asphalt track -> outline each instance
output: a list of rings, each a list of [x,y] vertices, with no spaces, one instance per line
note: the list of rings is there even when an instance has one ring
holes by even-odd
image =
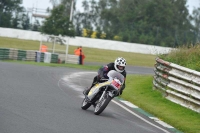
[[[98,116],[93,114],[93,107],[91,107],[86,111],[81,109],[81,104],[83,95],[82,93],[83,89],[91,84],[92,79],[96,72],[69,68],[55,67],[48,67],[28,65],[4,62],[0,62],[0,133],[169,133],[168,129],[157,123],[145,116],[136,112],[130,108],[116,100],[110,103],[103,113]],[[150,70],[143,68],[134,68],[129,71],[139,73],[137,69],[142,69],[141,73]],[[127,107],[125,109],[121,107]]]

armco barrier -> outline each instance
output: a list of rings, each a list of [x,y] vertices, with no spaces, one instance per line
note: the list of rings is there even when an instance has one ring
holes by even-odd
[[[173,102],[174,102],[180,105],[200,113],[200,72],[195,71],[178,65],[176,64],[165,61],[157,57],[154,71],[155,73],[153,83],[154,84],[154,88],[156,88],[164,92],[166,98]]]

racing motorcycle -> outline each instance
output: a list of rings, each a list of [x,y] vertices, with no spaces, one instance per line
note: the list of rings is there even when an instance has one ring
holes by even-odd
[[[112,99],[120,93],[120,90],[122,86],[124,83],[124,76],[120,73],[116,71],[112,70],[110,71],[109,71],[107,75],[110,78],[108,79],[101,79],[99,83],[92,87],[87,96],[85,93],[85,97],[83,100],[81,108],[84,110],[87,110],[92,104],[94,107],[94,114],[97,115],[98,115],[103,112],[103,111],[107,106]]]

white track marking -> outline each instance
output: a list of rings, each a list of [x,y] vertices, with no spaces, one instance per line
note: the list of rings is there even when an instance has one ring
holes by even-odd
[[[138,108],[139,107],[127,101],[121,100],[120,101],[130,107],[134,108]]]

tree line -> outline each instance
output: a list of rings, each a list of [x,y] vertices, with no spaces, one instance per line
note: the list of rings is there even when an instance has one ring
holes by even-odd
[[[37,31],[38,30],[40,25],[38,20],[36,20],[32,25],[30,22],[30,16],[29,16],[27,11],[22,5],[21,7],[22,1],[23,0],[0,0],[0,27],[14,28],[19,29],[29,30],[33,30]]]
[[[196,8],[193,10],[193,14],[190,14],[186,5],[187,0],[83,0],[82,5],[82,10],[76,8],[76,1],[74,4],[73,9],[74,9],[72,22],[70,18],[72,0],[50,0],[53,6],[53,9],[46,9],[51,12],[49,17],[45,19],[41,25],[36,22],[32,25],[30,23],[30,17],[24,12],[24,8],[20,6],[20,0],[1,0],[0,5],[0,27],[4,27],[28,29],[30,30],[30,24],[31,26],[31,30],[38,30],[43,33],[50,34],[68,36],[81,36],[93,38],[97,38],[120,41],[135,43],[149,44],[153,45],[162,46],[175,47],[188,44],[194,44],[198,42],[200,38],[200,8]]]

